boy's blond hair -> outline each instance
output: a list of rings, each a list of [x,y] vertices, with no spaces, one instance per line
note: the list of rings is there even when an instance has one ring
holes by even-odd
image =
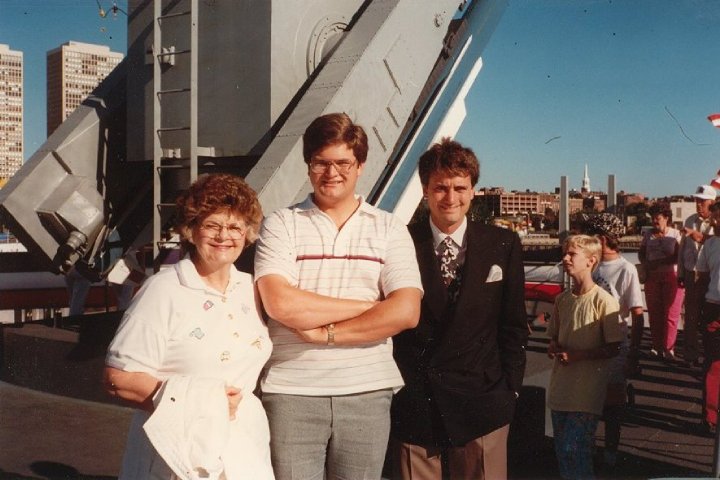
[[[570,247],[576,247],[583,251],[584,254],[588,257],[594,257],[596,261],[592,268],[593,272],[597,267],[601,261],[602,249],[602,245],[599,239],[595,236],[581,234],[568,236],[563,244],[563,254],[565,254]]]

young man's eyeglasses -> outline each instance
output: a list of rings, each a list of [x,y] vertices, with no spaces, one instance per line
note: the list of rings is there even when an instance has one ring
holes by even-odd
[[[220,235],[223,229],[226,229],[230,238],[234,239],[238,239],[243,237],[247,232],[247,226],[240,224],[233,224],[223,225],[213,222],[206,222],[201,225],[200,229],[208,233],[212,234],[216,237]]]
[[[310,164],[310,168],[311,172],[318,174],[325,173],[330,166],[334,167],[338,173],[343,174],[349,173],[352,168],[358,161],[340,160],[336,162],[330,161],[315,160],[311,160]]]

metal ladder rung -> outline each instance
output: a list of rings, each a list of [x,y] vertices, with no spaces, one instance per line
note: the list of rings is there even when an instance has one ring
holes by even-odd
[[[189,169],[190,167],[190,165],[161,165],[157,167],[159,170],[162,169]]]
[[[168,14],[158,17],[158,20],[170,19],[173,18],[188,15],[192,12],[190,11],[182,11],[184,12],[180,12]]]
[[[172,55],[187,54],[191,52],[191,50],[190,49],[186,49],[184,50],[180,50],[168,52],[163,52],[156,54],[157,57],[174,56]]]
[[[166,132],[177,131],[190,130],[190,126],[177,126],[175,127],[166,127],[158,129],[157,132],[160,133]]]
[[[158,95],[171,94],[187,92],[189,92],[192,90],[189,88],[180,88],[176,89],[171,89],[159,91],[157,93]]]

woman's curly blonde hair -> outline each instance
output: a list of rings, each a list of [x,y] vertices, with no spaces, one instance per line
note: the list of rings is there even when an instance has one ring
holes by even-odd
[[[200,224],[206,218],[214,213],[225,212],[238,216],[244,220],[248,228],[245,240],[246,247],[256,240],[263,215],[256,193],[242,178],[231,174],[208,174],[200,177],[183,193],[176,200],[176,210],[175,229],[180,235],[182,248],[187,252],[193,252],[195,248],[189,241],[192,235],[192,229]]]

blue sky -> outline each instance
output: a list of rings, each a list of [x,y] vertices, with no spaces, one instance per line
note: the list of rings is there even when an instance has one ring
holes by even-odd
[[[720,41],[720,0],[511,0],[483,55],[485,64],[468,98],[468,116],[457,138],[474,149],[481,161],[480,186],[503,186],[507,189],[553,191],[562,175],[568,175],[571,187],[578,188],[587,163],[593,188],[606,190],[608,173],[616,174],[618,189],[656,196],[691,193],[698,184],[707,183],[720,167],[720,129],[713,128],[706,118],[709,113],[720,113]],[[69,40],[109,45],[113,51],[126,52],[126,16],[100,18],[96,0],[0,0],[0,42],[25,53],[25,146],[27,158],[45,141],[45,53]],[[98,0],[107,12],[112,5],[112,0]],[[117,4],[126,10],[125,0]]]
[[[511,0],[484,53],[484,65],[468,98],[468,116],[457,138],[473,147],[481,162],[481,185],[513,189],[554,190],[561,175],[568,175],[571,187],[579,188],[586,162],[593,188],[607,190],[607,174],[616,174],[617,188],[656,196],[692,193],[698,184],[709,182],[720,167],[720,129],[713,128],[706,116],[720,111],[720,2],[713,0]]]
[[[46,140],[46,56],[47,52],[70,40],[88,43],[107,45],[114,51],[125,53],[127,41],[127,17],[120,12],[115,19],[109,9],[114,3],[110,0],[99,0],[99,3],[108,14],[105,18],[100,18],[97,0],[0,0],[0,43],[9,45],[10,49],[23,52],[24,60],[24,124],[25,158],[29,158]],[[116,4],[127,12],[127,1],[121,1]]]

